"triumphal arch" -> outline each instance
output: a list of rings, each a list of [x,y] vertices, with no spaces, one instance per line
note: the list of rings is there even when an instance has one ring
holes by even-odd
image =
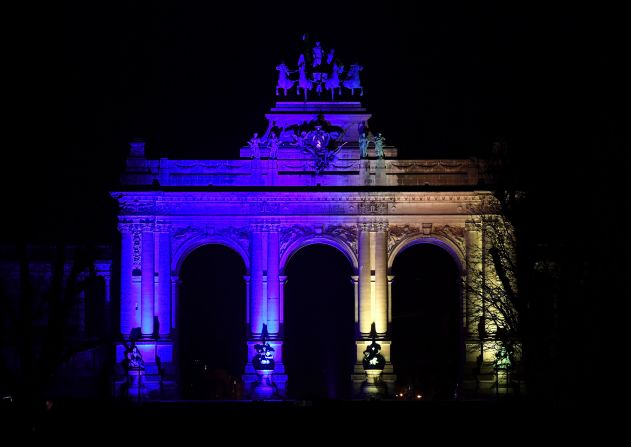
[[[474,159],[397,159],[397,148],[387,144],[383,134],[370,129],[371,114],[362,105],[358,65],[350,79],[342,80],[332,64],[328,74],[311,70],[318,59],[301,55],[298,79],[291,81],[280,64],[278,100],[267,114],[267,131],[253,134],[236,159],[202,160],[146,159],[143,141],[133,141],[119,190],[110,194],[119,203],[120,257],[120,331],[123,341],[117,348],[117,361],[124,363],[132,343],[142,355],[142,365],[135,361],[117,384],[140,387],[144,396],[176,396],[177,362],[178,287],[180,268],[189,254],[205,244],[222,244],[240,255],[246,267],[246,311],[248,356],[243,359],[246,394],[254,398],[283,397],[289,380],[283,363],[285,266],[294,253],[310,244],[328,244],[343,253],[353,268],[356,339],[356,362],[352,381],[355,396],[392,394],[398,368],[390,359],[392,310],[391,268],[399,253],[416,244],[432,244],[446,251],[453,259],[462,277],[461,298],[463,388],[475,386],[476,378],[472,375],[480,355],[478,319],[474,318],[477,298],[465,284],[486,267],[472,257],[483,245],[483,232],[475,220],[493,207],[493,195],[482,185],[487,184],[484,162]],[[487,352],[483,360],[492,361],[493,352]]]

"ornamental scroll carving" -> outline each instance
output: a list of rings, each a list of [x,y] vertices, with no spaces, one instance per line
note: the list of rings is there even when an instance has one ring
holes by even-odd
[[[249,252],[250,237],[250,233],[247,227],[227,227],[219,230],[217,233],[218,234],[232,240],[242,247],[246,252]]]
[[[142,233],[142,229],[141,225],[131,225],[132,243],[132,270],[141,270],[142,252],[142,239],[141,235]]]
[[[176,227],[172,233],[172,248],[173,254],[185,243],[191,239],[199,236],[205,233],[202,227],[189,226],[183,227]]]
[[[313,228],[309,226],[295,225],[291,227],[285,228],[281,230],[281,234],[279,244],[280,257],[284,254],[291,243],[300,238],[306,235],[313,234],[314,232]]]
[[[412,236],[427,237],[432,237],[432,236],[444,238],[454,244],[460,250],[464,252],[464,227],[445,225],[429,226],[432,224],[424,224],[423,226],[431,229],[429,233],[425,235],[420,227],[407,225],[390,226],[388,236],[388,254],[391,255],[396,247],[402,240]]]
[[[326,235],[332,237],[349,246],[356,255],[358,244],[357,227],[353,225],[349,226],[339,225],[326,225],[322,232],[316,231],[312,226],[295,225],[281,230],[280,245],[280,254],[282,257],[291,244],[297,240],[303,237],[316,234]]]
[[[352,251],[356,254],[358,251],[358,239],[357,226],[329,225],[328,225],[325,230],[325,233],[335,237],[341,240],[351,247]]]
[[[448,240],[458,247],[463,253],[465,250],[465,241],[464,243],[465,228],[447,225],[441,225],[433,227],[432,235],[440,236]]]
[[[420,234],[419,228],[415,226],[406,225],[400,226],[401,225],[389,226],[388,239],[388,255],[390,256],[397,245],[405,238],[416,234]]]
[[[249,247],[249,238],[250,232],[247,227],[226,227],[215,230],[214,227],[208,227],[204,228],[197,226],[189,226],[183,227],[176,227],[172,234],[172,250],[175,252],[186,243],[192,239],[203,236],[208,236],[212,235],[222,237],[230,240],[241,247],[248,253]]]

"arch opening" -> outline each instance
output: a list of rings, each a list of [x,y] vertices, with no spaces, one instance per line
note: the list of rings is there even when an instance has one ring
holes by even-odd
[[[322,244],[311,244],[301,248],[293,254],[286,268],[287,282],[285,288],[285,326],[284,361],[289,378],[288,385],[288,393],[290,397],[301,399],[336,399],[349,398],[351,391],[350,377],[352,372],[355,355],[354,292],[351,280],[353,269],[345,255],[331,246]]]
[[[463,355],[462,317],[461,313],[459,269],[452,256],[444,248],[433,244],[423,243],[408,246],[399,253],[393,263],[392,272],[394,276],[392,288],[392,359],[397,375],[397,392],[410,393],[414,396],[421,395],[426,399],[448,399],[453,397],[460,379]]]
[[[182,380],[182,397],[186,399],[228,399],[240,397],[240,383],[246,356],[246,293],[244,277],[246,270],[242,257],[232,249],[220,244],[210,244],[195,248],[182,262],[179,277],[181,281],[178,308],[178,334],[179,361]]]

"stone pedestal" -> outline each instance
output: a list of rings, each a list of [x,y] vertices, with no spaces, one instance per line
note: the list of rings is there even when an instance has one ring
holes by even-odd
[[[148,397],[148,392],[147,388],[145,384],[145,372],[142,370],[130,370],[127,374],[127,397],[131,400],[137,402],[144,400]]]
[[[366,379],[361,388],[361,393],[362,397],[370,399],[371,398],[382,398],[386,397],[387,393],[387,389],[385,385],[381,379],[382,370],[366,370]]]
[[[252,389],[251,394],[253,399],[257,400],[274,398],[277,394],[275,385],[272,379],[273,370],[256,370],[258,380],[252,384]]]

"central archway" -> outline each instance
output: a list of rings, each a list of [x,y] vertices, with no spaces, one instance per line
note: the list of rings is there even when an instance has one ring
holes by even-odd
[[[461,367],[463,356],[462,320],[460,294],[460,272],[453,255],[443,247],[428,243],[421,243],[408,246],[401,251],[394,260],[392,270],[394,277],[392,288],[392,361],[396,368],[398,392],[410,392],[413,397],[420,395],[428,399],[447,399],[452,397],[460,380]]]
[[[186,399],[228,399],[240,397],[239,386],[246,355],[246,306],[245,301],[246,293],[244,277],[246,270],[242,257],[232,249],[220,244],[211,244],[195,248],[184,260],[180,268],[179,327],[179,355],[182,378],[182,397]]]
[[[351,383],[349,379],[352,372],[355,356],[354,292],[351,280],[353,269],[345,254],[332,246],[318,243],[305,246],[293,253],[287,263],[285,270],[287,281],[285,288],[285,339],[284,348],[286,368],[289,376],[288,393],[290,397],[301,399],[340,399],[349,398],[351,393]]]

